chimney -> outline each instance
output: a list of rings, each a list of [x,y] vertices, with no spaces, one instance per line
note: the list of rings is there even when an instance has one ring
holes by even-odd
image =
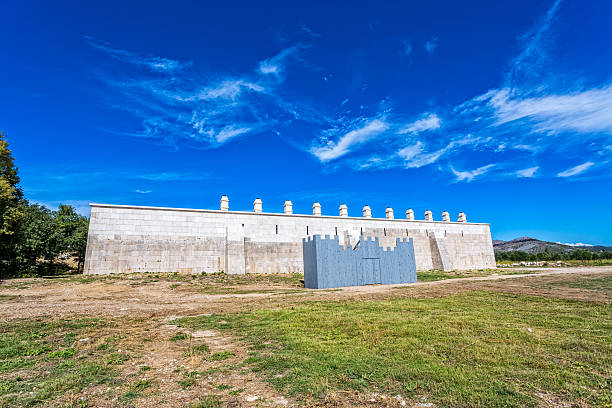
[[[463,222],[463,223],[467,222],[466,215],[464,212],[460,212],[458,216],[458,222]]]
[[[371,218],[372,216],[370,207],[367,205],[366,204],[363,208],[363,217],[366,218]]]
[[[387,207],[386,210],[386,218],[389,219],[394,219],[394,215],[393,210],[391,207]]]
[[[345,204],[341,204],[339,208],[339,215],[342,217],[348,217],[348,209],[346,205]]]
[[[286,200],[284,204],[284,213],[287,214],[293,214],[292,207],[292,203],[290,200]]]
[[[223,211],[228,211],[229,209],[229,200],[227,195],[222,195],[220,202],[220,210]]]
[[[446,211],[445,210],[442,214],[442,221],[445,222],[450,222],[450,214]]]
[[[407,211],[406,209],[406,219],[409,220],[414,220],[414,211],[412,209],[408,209]]]
[[[317,216],[321,216],[321,206],[319,202],[315,202],[312,207],[313,211],[313,215]]]
[[[254,202],[253,203],[253,211],[256,212],[262,212],[262,201],[260,198],[256,198]]]
[[[433,221],[433,219],[432,212],[429,210],[428,209],[425,213],[425,221]]]

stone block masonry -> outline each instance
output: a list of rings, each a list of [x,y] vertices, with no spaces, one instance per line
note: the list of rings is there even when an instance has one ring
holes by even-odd
[[[98,204],[91,204],[91,215],[85,263],[85,274],[148,272],[210,273],[223,271],[231,274],[254,273],[303,273],[302,239],[314,235],[338,235],[339,243],[346,246],[353,245],[363,236],[378,238],[381,246],[394,247],[398,238],[413,238],[417,270],[441,269],[454,270],[493,268],[495,263],[489,224],[468,223],[464,213],[460,214],[460,222],[415,220],[412,210],[406,211],[407,219],[394,219],[389,215],[384,219],[371,218],[371,214],[365,210],[366,217],[349,217],[346,205],[341,205],[338,216],[322,216],[320,203],[313,204],[313,215],[293,214],[290,202],[286,202],[283,213],[264,213],[261,200],[255,200],[253,212],[229,211],[229,199],[223,197],[220,210],[206,210]]]
[[[315,289],[332,288],[346,286],[356,286],[372,284],[388,284],[411,283],[417,281],[413,239],[397,238],[395,247],[380,247],[377,237],[373,240],[363,237],[352,247],[347,248],[339,243],[339,236],[334,237],[314,235],[316,236],[303,239],[304,275],[305,288]]]

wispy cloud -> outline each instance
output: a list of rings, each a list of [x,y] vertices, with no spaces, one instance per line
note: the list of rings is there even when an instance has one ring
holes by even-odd
[[[527,122],[532,127],[533,131],[558,133],[566,131],[571,131],[583,133],[594,132],[603,132],[612,133],[612,84],[603,87],[563,94],[555,94],[530,97],[524,97],[519,93],[506,88],[491,91],[479,98],[480,101],[484,102],[493,109],[494,121],[495,126],[521,121]]]
[[[153,71],[162,72],[169,72],[179,70],[191,65],[191,62],[179,62],[179,61],[166,58],[152,56],[144,57],[128,51],[119,49],[112,47],[110,43],[88,36],[84,36],[91,46],[106,53],[110,56],[118,60],[128,63],[139,65],[147,68]]]
[[[424,43],[424,48],[428,54],[433,54],[438,46],[439,36],[438,38],[437,36],[432,38]]]
[[[462,181],[470,182],[474,180],[478,176],[484,175],[486,173],[492,168],[495,167],[495,164],[489,164],[470,171],[458,171],[451,167],[451,171],[455,174],[457,182]]]
[[[407,146],[399,150],[397,153],[399,156],[406,160],[411,160],[418,155],[423,152],[423,143],[419,141],[417,143]]]
[[[589,247],[593,246],[592,244],[582,243],[579,242],[575,243],[567,243],[557,242],[557,244],[565,245],[575,247]]]
[[[329,142],[326,146],[320,147],[314,147],[311,151],[320,161],[324,162],[336,159],[348,153],[353,146],[361,144],[379,135],[388,129],[389,125],[382,119],[374,119],[347,132],[336,142]]]
[[[209,179],[212,175],[209,173],[203,173],[199,174],[193,173],[166,172],[165,172],[160,173],[138,174],[132,174],[130,177],[132,178],[158,182],[179,181],[193,181]]]
[[[215,148],[238,138],[252,137],[269,132],[311,154],[331,172],[343,167],[361,170],[400,168],[413,169],[429,166],[430,171],[441,171],[450,179],[469,182],[487,177],[521,178],[570,177],[585,171],[595,163],[598,171],[609,170],[612,161],[606,159],[612,145],[612,77],[595,84],[582,78],[566,77],[558,71],[552,57],[555,24],[562,2],[555,0],[534,28],[519,38],[521,49],[508,63],[498,86],[455,106],[429,104],[421,113],[412,111],[413,106],[401,107],[382,95],[380,100],[369,104],[363,100],[367,92],[338,95],[333,106],[308,101],[303,93],[292,93],[295,89],[290,72],[308,67],[309,44],[295,44],[280,50],[277,54],[253,61],[252,68],[244,72],[212,73],[199,71],[192,63],[158,57],[137,55],[92,38],[86,38],[92,46],[114,59],[133,66],[119,74],[105,73],[102,77],[113,95],[108,98],[113,108],[128,111],[140,119],[143,128],[125,132],[129,135],[146,138],[174,147],[184,144],[197,148]],[[312,41],[320,35],[303,24],[296,27],[302,38],[309,37]],[[556,158],[585,164],[566,170],[555,167]],[[427,53],[432,54],[438,49],[439,37],[433,37],[422,45]],[[401,39],[400,52],[409,56],[413,51],[413,43]],[[472,159],[482,163],[498,163],[469,170]],[[365,91],[368,85],[360,78],[353,89]],[[341,78],[336,76],[328,84],[340,82]],[[333,73],[325,71],[325,78],[332,78]],[[299,125],[301,131],[293,132],[294,125]],[[316,79],[321,78],[322,72],[316,72]]]
[[[563,178],[570,177],[581,174],[593,166],[596,163],[590,162],[585,162],[585,163],[578,165],[558,173],[557,176]]]
[[[540,166],[535,166],[533,167],[527,168],[516,171],[516,173],[517,177],[522,178],[533,178],[538,170]]]
[[[218,75],[205,74],[194,70],[191,63],[184,63],[159,57],[140,57],[133,53],[113,47],[107,43],[87,37],[88,42],[95,48],[114,58],[135,66],[143,66],[154,72],[126,71],[122,74],[103,72],[102,79],[112,92],[105,95],[113,108],[127,111],[140,118],[142,129],[122,133],[137,137],[148,138],[173,147],[178,146],[179,142],[191,143],[194,147],[215,148],[237,137],[269,131],[278,131],[279,127],[286,126],[296,120],[317,123],[327,121],[319,111],[298,101],[289,99],[277,91],[283,83],[288,62],[308,46],[297,44],[284,49],[274,56],[260,61],[253,73]]]
[[[520,39],[523,44],[523,49],[511,62],[511,69],[509,70],[507,78],[509,83],[514,83],[527,80],[541,75],[544,64],[548,62],[548,56],[547,47],[551,42],[549,32],[560,7],[562,0],[555,0],[552,6],[542,18],[540,22],[534,26],[534,28],[523,35]]]
[[[416,155],[411,158],[406,160],[405,167],[410,168],[418,168],[432,164],[436,162],[446,153],[453,147],[449,146],[444,148],[425,153],[420,153]]]
[[[152,190],[145,190],[138,189],[134,190],[136,193],[143,194],[148,194],[152,192]]]
[[[320,38],[321,36],[321,35],[313,31],[310,27],[305,24],[301,24],[300,27],[299,27],[302,32],[311,37],[316,38]]]
[[[284,49],[279,53],[273,57],[264,60],[260,62],[258,70],[262,74],[266,75],[271,74],[276,75],[280,75],[284,72],[287,59],[291,56],[296,54],[296,53],[305,46],[301,45],[296,45],[291,47]]]
[[[401,127],[397,133],[400,134],[413,134],[423,132],[423,131],[439,129],[440,128],[441,120],[436,114],[430,113],[420,119]]]
[[[413,48],[411,41],[407,40],[403,40],[401,46],[401,53],[406,56],[410,56],[412,52]]]

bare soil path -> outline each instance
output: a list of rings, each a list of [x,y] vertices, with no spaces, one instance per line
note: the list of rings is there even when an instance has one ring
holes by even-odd
[[[178,282],[161,278],[155,281],[143,277],[139,279],[129,275],[115,276],[111,279],[105,278],[83,278],[83,282],[72,279],[18,279],[0,282],[0,294],[7,297],[0,309],[0,319],[27,318],[42,316],[71,316],[80,315],[106,317],[146,317],[211,313],[223,313],[241,310],[245,308],[281,306],[306,300],[338,300],[359,297],[375,297],[396,295],[400,292],[413,293],[417,296],[448,294],[481,289],[505,289],[520,288],[522,293],[535,293],[530,288],[534,282],[557,281],[569,277],[573,280],[577,276],[612,273],[612,266],[595,267],[545,268],[534,268],[525,273],[518,273],[526,269],[505,269],[491,275],[394,285],[370,285],[327,290],[310,290],[283,283],[272,285],[266,281],[238,286],[239,290],[229,291],[235,286],[225,286],[227,293],[210,294],[198,279]],[[584,293],[577,298],[589,300],[592,294]],[[602,296],[597,296],[597,300],[602,300]],[[573,291],[566,291],[567,296]]]

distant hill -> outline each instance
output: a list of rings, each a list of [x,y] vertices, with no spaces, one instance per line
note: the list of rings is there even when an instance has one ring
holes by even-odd
[[[494,251],[497,252],[522,251],[533,254],[543,252],[547,250],[550,252],[564,253],[574,251],[578,249],[584,249],[595,252],[608,251],[612,251],[612,247],[599,245],[593,246],[575,246],[543,241],[534,238],[526,237],[521,237],[509,241],[497,240],[493,240]]]

